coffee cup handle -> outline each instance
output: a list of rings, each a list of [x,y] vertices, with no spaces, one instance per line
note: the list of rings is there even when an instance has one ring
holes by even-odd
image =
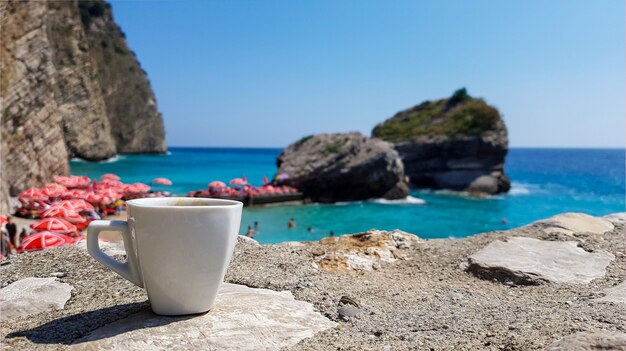
[[[139,287],[143,287],[143,282],[140,275],[134,243],[128,223],[123,221],[96,220],[91,222],[88,227],[87,242],[87,248],[90,255],[99,262],[110,269]],[[124,240],[124,245],[127,255],[127,262],[119,262],[103,252],[100,248],[98,238],[101,231],[114,231],[121,232]]]

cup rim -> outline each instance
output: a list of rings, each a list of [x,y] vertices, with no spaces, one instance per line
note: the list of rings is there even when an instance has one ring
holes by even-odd
[[[158,198],[144,198],[134,199],[126,201],[126,204],[134,207],[149,208],[158,208],[181,209],[216,209],[223,208],[242,207],[243,203],[239,201],[226,199],[210,198],[186,197],[160,197]],[[201,202],[205,204],[193,205],[183,205],[171,204],[171,202],[175,202],[178,201],[190,201]],[[169,204],[159,204],[158,201],[168,202]]]

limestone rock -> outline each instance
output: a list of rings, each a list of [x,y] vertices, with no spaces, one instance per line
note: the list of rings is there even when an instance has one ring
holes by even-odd
[[[0,132],[2,140],[2,152],[0,156],[2,165],[2,181],[6,181],[13,196],[28,187],[40,185],[49,180],[55,174],[64,174],[68,172],[68,155],[64,140],[62,126],[62,115],[57,103],[55,94],[56,68],[53,63],[53,52],[46,28],[47,20],[47,2],[0,2],[0,13],[2,17],[2,39],[0,43],[0,93],[2,109],[2,118],[0,122]]]
[[[565,234],[582,233],[602,234],[614,229],[614,225],[609,220],[602,217],[596,217],[581,213],[563,213],[547,219],[534,222],[533,224],[541,227],[546,233],[557,232]]]
[[[297,188],[314,201],[321,202],[328,202],[358,200],[381,197],[391,199],[405,198],[408,194],[408,188],[404,181],[404,166],[397,153],[390,144],[379,139],[370,139],[357,132],[342,134],[321,134],[304,138],[286,148],[277,158],[278,171],[272,182],[279,185],[289,185]]]
[[[245,286],[223,283],[214,306],[208,313],[194,316],[168,317],[155,315],[148,310],[144,311],[95,330],[69,347],[73,350],[111,349],[122,350],[173,349],[185,350],[189,349],[208,350],[277,350],[294,345],[303,339],[311,337],[318,332],[331,328],[338,325],[315,311],[310,303],[295,300],[290,292],[277,292],[272,290],[251,288]]]
[[[316,267],[333,272],[366,271],[381,268],[384,264],[388,264],[394,262],[399,259],[404,259],[406,255],[399,253],[403,250],[409,249],[421,241],[417,236],[397,230],[389,232],[376,230],[369,230],[371,231],[350,235],[345,235],[338,237],[330,237],[321,239],[319,243],[321,246],[312,247],[312,251],[322,248],[322,254],[314,254]]]
[[[419,105],[398,113],[374,128],[372,135],[394,143],[396,149],[404,162],[406,174],[410,177],[411,184],[423,188],[446,189],[490,194],[506,192],[510,189],[510,182],[504,171],[505,157],[508,151],[508,139],[506,127],[498,111],[481,99],[470,97],[464,89],[460,89],[451,98],[424,102]]]
[[[96,67],[91,60],[81,18],[78,6],[70,2],[54,2],[48,2],[46,25],[48,37],[53,53],[52,58],[56,73],[57,83],[54,90],[57,107],[62,116],[62,127],[69,156],[97,161],[112,157],[116,154],[116,147],[111,134],[111,129],[107,115],[104,99],[99,87]]]
[[[9,319],[17,317],[22,317],[38,313],[61,309],[63,309],[66,302],[70,299],[71,295],[72,286],[68,284],[57,281],[53,276],[49,278],[25,278],[17,281],[1,289],[0,290],[0,311],[3,319]]]
[[[546,349],[548,351],[599,351],[603,350],[620,351],[626,351],[626,333],[602,331],[600,332],[581,332],[569,335],[549,345]]]
[[[83,22],[89,56],[97,70],[99,86],[106,106],[106,111],[111,127],[111,134],[119,153],[163,153],[167,151],[165,141],[165,132],[162,117],[157,108],[156,100],[146,73],[142,68],[134,52],[128,47],[123,31],[114,20],[112,10],[108,3],[98,0],[98,1],[78,3],[82,13],[90,14]]]
[[[504,281],[511,281],[518,284],[562,283],[579,284],[585,284],[595,279],[605,275],[605,269],[614,258],[612,254],[605,252],[597,252],[589,253],[578,247],[576,241],[546,241],[523,237],[512,237],[505,241],[494,241],[478,252],[468,258],[467,270],[482,278]]]
[[[620,213],[615,213],[602,217],[605,219],[614,224],[626,224],[626,212],[622,212]]]
[[[2,118],[0,122],[0,181],[0,210],[5,212],[7,205],[5,187],[9,185],[9,193],[14,196],[22,190],[50,182],[54,174],[66,174],[69,170],[68,159],[75,156],[90,160],[101,160],[113,156],[117,152],[165,152],[163,123],[147,78],[133,54],[127,47],[123,34],[113,20],[110,5],[102,0],[87,1],[46,1],[0,2],[3,39],[0,43],[0,104],[2,108]]]
[[[596,299],[595,301],[606,302],[621,303],[626,304],[626,281],[624,281],[619,284],[611,288],[606,289],[602,291],[606,296]]]

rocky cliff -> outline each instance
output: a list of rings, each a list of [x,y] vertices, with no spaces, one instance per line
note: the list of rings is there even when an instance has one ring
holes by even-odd
[[[105,104],[107,116],[110,122],[112,135],[118,153],[166,153],[165,134],[162,117],[157,108],[156,100],[146,73],[141,67],[134,52],[129,49],[123,32],[113,19],[111,7],[102,1],[79,1],[80,16],[86,36],[89,56],[97,69],[98,81]]]
[[[0,2],[0,8],[2,41],[0,41],[0,93],[2,160],[2,177],[0,187],[6,186],[13,195],[25,188],[39,185],[51,179],[51,175],[68,173],[68,158],[78,157],[90,160],[103,160],[118,153],[155,152],[166,152],[162,119],[157,109],[155,99],[146,76],[135,57],[126,44],[123,33],[113,20],[110,4],[100,1],[33,1],[29,2]],[[4,203],[7,194],[0,194],[0,203]]]
[[[303,138],[287,147],[277,158],[278,171],[273,180],[274,184],[294,186],[304,193],[308,198],[318,202],[328,202],[358,200],[379,197],[390,199],[398,199],[408,196],[408,186],[404,182],[404,167],[397,153],[393,148],[391,144],[379,139],[369,139],[358,132],[339,134],[322,134]]]
[[[464,89],[460,89],[450,98],[424,102],[419,105],[400,112],[374,128],[372,135],[394,143],[395,148],[401,156],[411,183],[417,187],[463,191],[492,194],[506,192],[510,189],[510,182],[504,171],[504,163],[508,148],[508,140],[506,127],[497,109],[489,105],[484,100],[470,97]]]

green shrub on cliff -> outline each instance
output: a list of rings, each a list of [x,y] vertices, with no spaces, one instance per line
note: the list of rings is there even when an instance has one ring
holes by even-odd
[[[111,5],[108,3],[101,0],[79,0],[78,3],[81,19],[82,22],[85,27],[89,27],[90,22],[92,17],[99,17],[104,15],[105,9],[109,9]]]
[[[445,135],[450,137],[469,135],[479,135],[487,131],[496,129],[500,116],[497,109],[487,104],[483,99],[473,98],[467,93],[466,89],[462,88],[456,91],[450,98],[433,101],[426,101],[412,108],[398,113],[391,118],[375,127],[371,135],[389,141],[411,140],[423,136]]]

